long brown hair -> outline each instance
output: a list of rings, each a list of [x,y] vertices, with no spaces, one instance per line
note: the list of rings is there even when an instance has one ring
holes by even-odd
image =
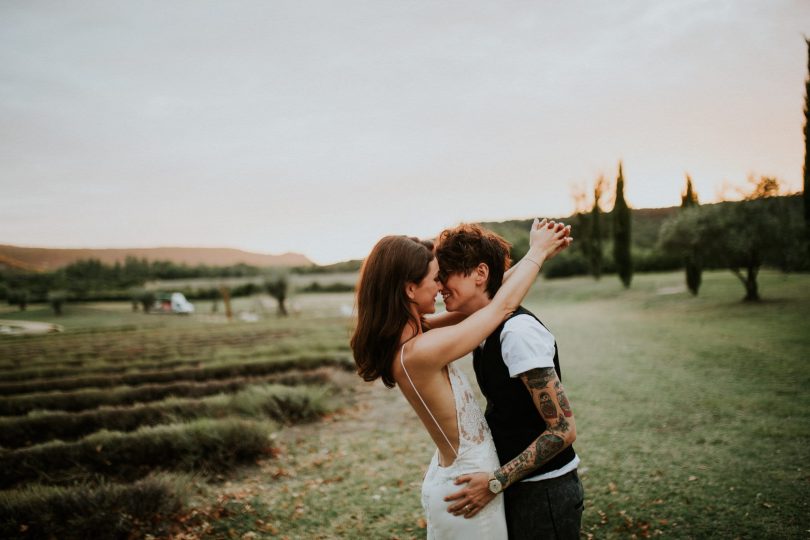
[[[350,342],[359,375],[368,382],[380,378],[388,388],[395,386],[391,368],[391,363],[398,349],[403,329],[406,324],[413,324],[417,329],[420,322],[414,317],[409,308],[411,302],[405,292],[406,283],[420,283],[427,274],[430,262],[434,259],[432,242],[404,236],[386,236],[377,243],[363,263],[356,292],[357,312],[357,325]]]

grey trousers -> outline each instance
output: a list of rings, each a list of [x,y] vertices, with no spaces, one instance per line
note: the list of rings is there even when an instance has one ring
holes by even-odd
[[[510,540],[536,539],[578,540],[581,526],[581,519],[584,506],[584,491],[576,470],[561,477],[534,482],[517,482],[504,491],[504,499],[508,531]]]

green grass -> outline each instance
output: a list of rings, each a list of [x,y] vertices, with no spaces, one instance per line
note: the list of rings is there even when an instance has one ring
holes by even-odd
[[[597,538],[802,538],[810,528],[809,488],[810,408],[810,275],[760,274],[761,304],[743,303],[744,289],[730,272],[707,272],[698,298],[686,293],[682,273],[637,275],[630,290],[624,290],[615,276],[538,281],[525,303],[551,328],[559,343],[564,382],[577,418],[578,437],[575,446],[582,460],[580,471],[587,494],[582,535]],[[273,456],[232,472],[224,485],[197,479],[202,494],[191,504],[194,517],[172,525],[202,537],[237,537],[254,530],[260,538],[286,535],[292,538],[425,538],[419,496],[421,480],[434,447],[399,392],[360,382],[360,378],[343,372],[341,383],[350,389],[353,404],[321,423],[284,427],[272,438]],[[52,337],[0,337],[0,359],[9,374],[28,369],[31,375],[69,367],[58,375],[80,376],[124,365],[128,373],[157,368],[162,360],[204,365],[255,361],[267,354],[296,353],[348,341],[348,321],[343,314],[353,303],[351,293],[295,296],[290,303],[300,311],[288,320],[269,317],[257,323],[213,324],[211,318],[201,317],[153,317],[102,306],[65,315],[66,333]],[[37,319],[23,314],[17,318],[60,322],[44,308]],[[459,362],[469,376],[473,374],[467,358]],[[239,299],[241,307],[249,310],[252,299]],[[18,316],[0,309],[0,319]]]
[[[553,329],[561,349],[564,380],[577,415],[578,434],[577,449],[582,458],[589,507],[585,529],[598,537],[661,532],[674,537],[797,537],[810,526],[807,514],[808,475],[805,463],[810,455],[810,431],[808,394],[810,338],[806,322],[810,314],[810,277],[766,272],[761,277],[763,304],[740,303],[744,289],[729,273],[708,273],[698,299],[685,293],[655,294],[670,291],[683,279],[678,273],[637,277],[632,291],[624,291],[612,280],[597,284],[582,279],[566,282],[564,291],[540,288],[526,303]]]
[[[672,538],[799,538],[810,530],[807,459],[810,455],[809,386],[810,319],[810,276],[764,272],[761,277],[762,304],[742,303],[743,288],[729,272],[706,272],[700,297],[677,291],[684,281],[680,273],[635,276],[632,289],[625,291],[613,275],[596,282],[589,278],[538,282],[525,303],[546,322],[558,338],[564,381],[577,418],[578,436],[575,446],[582,460],[580,471],[587,494],[582,535],[597,538],[665,537]],[[424,538],[418,488],[434,447],[397,391],[357,382],[359,405],[334,423],[280,433],[280,456],[259,473],[247,470],[236,484],[251,486],[262,504],[255,517],[273,530],[293,538],[370,537]],[[468,358],[460,364],[472,376]],[[261,480],[270,473],[276,481]]]

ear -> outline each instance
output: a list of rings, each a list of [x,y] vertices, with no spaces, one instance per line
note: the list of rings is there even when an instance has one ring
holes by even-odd
[[[475,279],[476,285],[486,285],[489,275],[489,269],[487,264],[482,262],[476,267],[474,271],[475,275]]]
[[[407,283],[405,286],[405,291],[406,295],[411,301],[415,300],[415,296],[416,284],[414,283]]]

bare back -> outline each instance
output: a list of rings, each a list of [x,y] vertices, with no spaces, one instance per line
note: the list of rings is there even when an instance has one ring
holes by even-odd
[[[447,367],[427,369],[423,365],[410,365],[407,360],[410,347],[422,335],[418,335],[403,346],[392,365],[392,373],[400,390],[420,419],[439,451],[441,466],[446,467],[453,463],[459,448],[459,427],[455,399]],[[412,383],[417,387],[418,395],[414,390]],[[402,368],[404,362],[407,373]]]

